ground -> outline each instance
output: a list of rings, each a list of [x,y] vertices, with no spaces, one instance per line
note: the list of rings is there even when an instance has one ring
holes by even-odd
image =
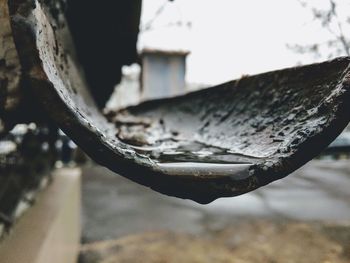
[[[350,262],[350,161],[314,161],[286,178],[254,192],[235,198],[220,199],[208,205],[204,206],[188,201],[165,196],[131,182],[98,166],[85,167],[83,179],[83,241],[81,263],[157,262],[234,262],[241,263],[260,262],[264,263],[293,262],[303,263]]]

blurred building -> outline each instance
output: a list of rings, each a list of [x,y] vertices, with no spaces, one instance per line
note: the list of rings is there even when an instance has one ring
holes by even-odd
[[[153,18],[149,22],[144,23],[140,35],[138,47],[141,58],[141,100],[157,99],[176,96],[186,93],[186,57],[190,54],[191,24],[183,15],[181,8],[177,3],[168,1],[156,11]]]
[[[183,94],[186,92],[186,83],[185,79],[186,71],[186,58],[190,51],[180,50],[170,50],[148,49],[144,49],[141,54],[142,58],[141,89],[141,96],[142,100],[158,99],[161,98],[171,97]]]
[[[191,35],[190,30],[190,23],[185,21],[182,16],[178,14],[178,8],[175,3],[168,2],[157,11],[154,19],[142,26],[139,39],[138,50],[140,56],[139,65],[135,64],[128,66],[124,66],[122,70],[122,82],[116,87],[115,91],[107,105],[107,109],[120,109],[131,105],[135,105],[143,101],[171,97],[185,94],[188,90],[188,86],[186,82],[186,60],[190,52],[189,40]]]

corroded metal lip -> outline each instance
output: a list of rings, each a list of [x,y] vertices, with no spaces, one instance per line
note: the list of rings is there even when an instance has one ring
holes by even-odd
[[[236,196],[250,191],[286,176],[313,158],[338,136],[349,122],[350,102],[350,59],[345,57],[322,63],[270,72],[233,81],[215,87],[174,98],[148,102],[126,109],[127,114],[131,117],[152,120],[146,123],[115,121],[120,113],[116,112],[109,120],[99,112],[87,90],[85,81],[74,58],[67,28],[64,19],[58,20],[51,15],[45,1],[36,2],[35,7],[19,8],[13,11],[12,29],[16,30],[14,35],[18,52],[29,84],[50,115],[63,130],[88,154],[97,162],[125,177],[165,194],[194,200],[200,203],[208,203],[220,197]],[[175,150],[183,155],[164,156],[164,147],[176,141]],[[149,134],[156,139],[147,142]],[[154,151],[147,151],[143,149],[157,149]],[[214,154],[203,154],[209,151]],[[144,143],[147,147],[139,147]]]
[[[196,176],[200,178],[219,178],[230,177],[234,180],[243,180],[249,177],[249,168],[252,166],[249,164],[228,164],[206,163],[184,162],[178,162],[176,163],[165,163],[157,164],[161,172],[167,174],[177,176]]]

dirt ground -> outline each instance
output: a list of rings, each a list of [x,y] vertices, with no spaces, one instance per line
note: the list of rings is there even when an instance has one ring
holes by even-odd
[[[117,240],[105,241],[84,245],[80,262],[89,263],[196,263],[216,262],[221,263],[300,263],[350,263],[350,225],[331,225],[312,223],[286,223],[256,222],[236,225],[210,234],[206,236],[199,236],[188,234],[165,231],[161,232],[152,232],[126,236]]]

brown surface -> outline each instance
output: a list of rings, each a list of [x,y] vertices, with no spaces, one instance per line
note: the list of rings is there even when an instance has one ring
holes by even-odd
[[[10,117],[11,113],[17,108],[20,99],[19,95],[21,75],[21,68],[13,37],[10,23],[9,12],[7,4],[7,0],[0,0],[0,136],[7,131],[13,123]]]
[[[193,235],[168,232],[160,232],[146,233],[129,236],[113,241],[107,241],[90,244],[82,247],[81,263],[135,263],[139,262],[148,263],[182,263],[186,262],[201,263],[211,262],[226,263],[276,263],[280,262],[287,263],[343,263],[350,262],[350,225],[325,225],[298,223],[290,223],[286,224],[266,222],[258,222],[241,224],[231,228],[229,227],[216,233],[212,233],[207,237],[198,237]]]
[[[4,239],[0,245],[0,263],[74,263],[76,260],[80,238],[80,179],[81,171],[78,169],[59,169],[54,172],[54,178],[53,182],[46,190],[39,194],[38,199],[33,207],[27,211],[15,226],[9,236]]]

